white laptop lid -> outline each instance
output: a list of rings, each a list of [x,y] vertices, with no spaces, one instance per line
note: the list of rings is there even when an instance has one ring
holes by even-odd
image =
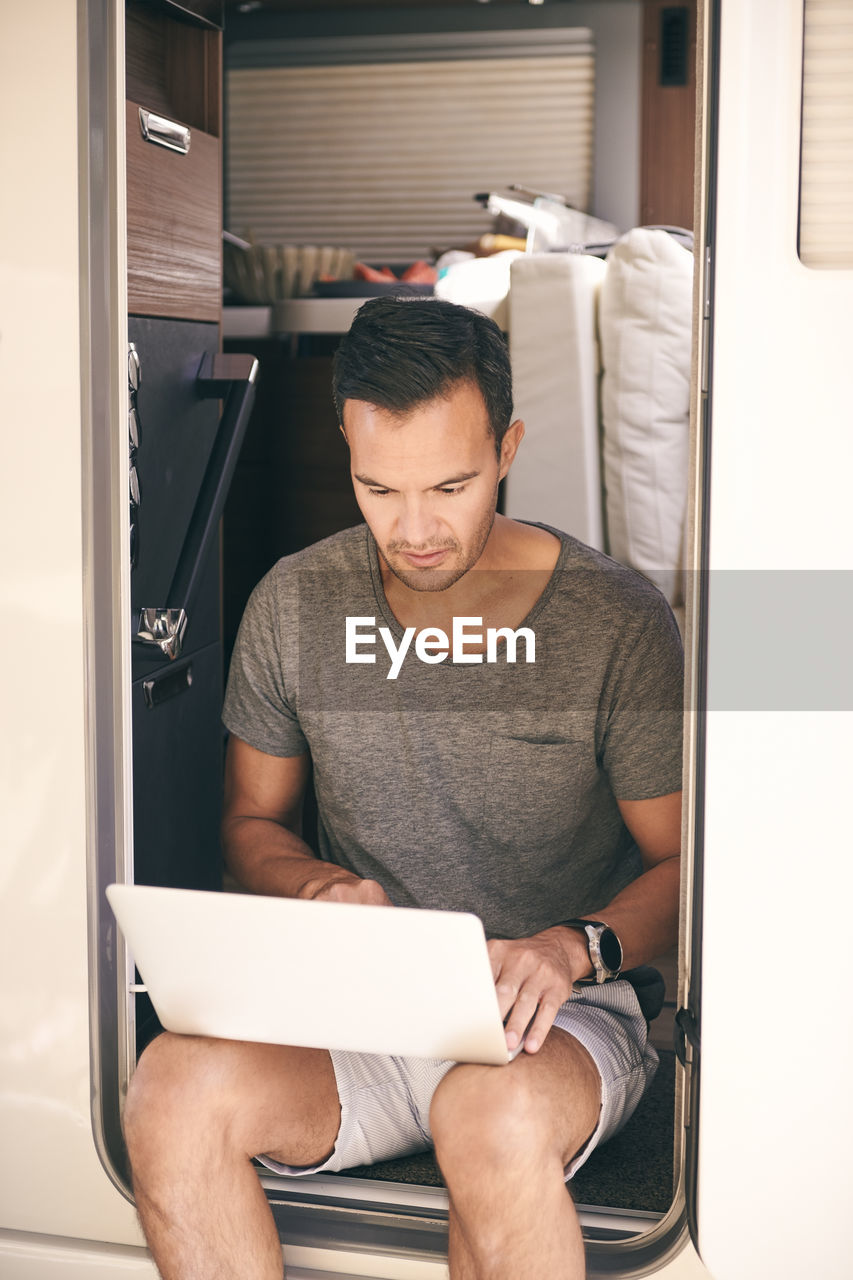
[[[509,1059],[481,920],[472,914],[299,900],[251,895],[113,884],[105,891],[162,1024],[167,1030],[222,1038],[504,1065]]]

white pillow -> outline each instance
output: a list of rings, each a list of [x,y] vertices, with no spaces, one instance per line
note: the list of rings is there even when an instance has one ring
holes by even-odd
[[[521,256],[512,263],[510,294],[510,349],[513,373],[515,416],[524,419],[525,435],[505,483],[505,511],[508,516],[552,524],[599,550],[604,550],[598,396],[598,356],[596,336],[596,313],[598,290],[606,269],[602,259],[582,254],[547,253]]]
[[[602,377],[603,463],[609,554],[641,571],[659,586],[672,605],[681,603],[685,512],[687,495],[693,255],[662,229],[635,228],[622,237],[607,256],[607,272],[600,291],[599,319]]]
[[[474,258],[452,264],[435,285],[435,296],[448,301],[473,308],[490,317],[506,332],[509,321],[507,298],[510,287],[510,269],[512,262],[522,255],[516,250],[506,250],[483,258]]]

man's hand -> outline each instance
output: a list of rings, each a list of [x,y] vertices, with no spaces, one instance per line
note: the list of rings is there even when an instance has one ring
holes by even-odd
[[[531,937],[517,940],[489,940],[488,947],[501,1015],[505,1023],[507,1047],[511,1051],[517,1047],[532,1020],[524,1046],[526,1052],[535,1053],[541,1046],[561,1005],[570,997],[574,981],[589,974],[590,964],[586,941],[579,931],[558,927],[554,927]]]
[[[376,881],[368,879],[361,879],[347,872],[338,870],[330,876],[309,881],[305,886],[299,896],[307,899],[371,905],[388,906],[393,905],[381,885]]]

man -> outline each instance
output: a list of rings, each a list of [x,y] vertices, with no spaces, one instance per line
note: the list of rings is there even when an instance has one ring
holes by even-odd
[[[435,301],[385,298],[363,305],[335,360],[335,395],[364,524],[279,562],[253,593],[235,649],[223,718],[229,730],[223,842],[231,872],[251,891],[324,900],[474,910],[483,917],[508,1046],[525,1048],[508,1067],[463,1065],[161,1035],[145,1051],[131,1086],[125,1119],[139,1213],[164,1279],[281,1276],[281,1245],[250,1158],[289,1172],[341,1169],[434,1145],[450,1196],[450,1267],[453,1280],[577,1280],[585,1274],[581,1231],[563,1179],[630,1115],[657,1066],[634,990],[617,972],[645,963],[672,945],[677,923],[680,829],[681,654],[677,631],[665,601],[645,579],[555,530],[496,516],[498,485],[511,466],[525,428],[512,418],[511,380],[504,338],[492,322],[466,309]],[[312,766],[318,811],[319,858],[300,838],[302,798]]]

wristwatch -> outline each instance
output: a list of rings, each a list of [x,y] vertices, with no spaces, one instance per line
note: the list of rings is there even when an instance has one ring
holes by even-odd
[[[601,984],[619,978],[623,960],[623,948],[616,932],[603,922],[578,918],[556,922],[561,926],[581,930],[586,934],[588,941],[588,951],[594,972],[592,976],[578,979],[575,985]]]

